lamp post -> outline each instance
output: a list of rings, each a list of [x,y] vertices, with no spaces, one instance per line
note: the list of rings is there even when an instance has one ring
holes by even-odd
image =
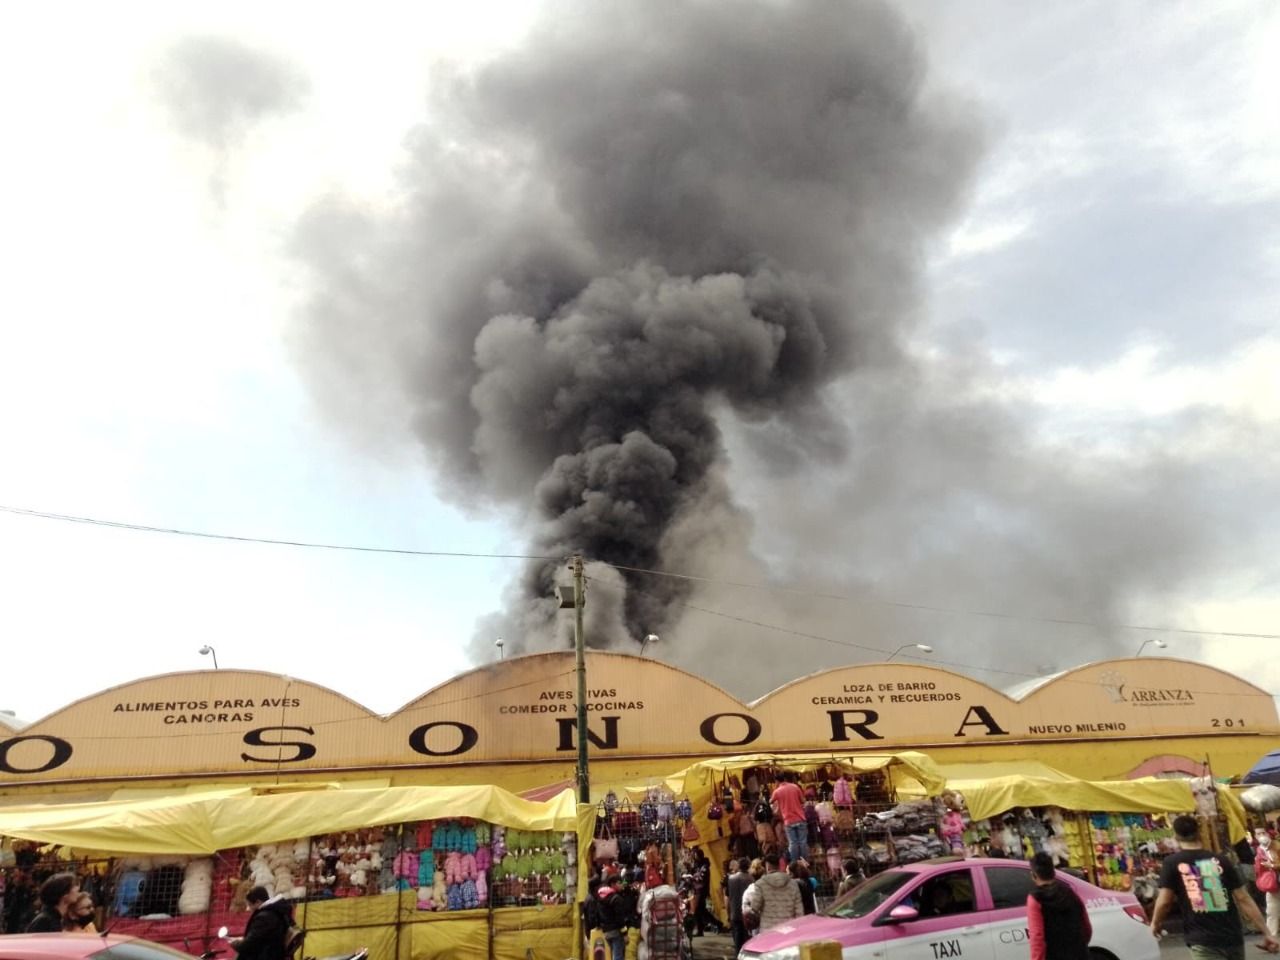
[[[498,650],[500,660],[504,659],[505,650],[504,649],[505,645],[502,637],[496,638],[495,645]]]
[[[216,651],[211,645],[204,645],[198,650],[199,654],[203,655],[212,656],[213,664],[215,670],[219,669],[217,660]]]
[[[913,644],[909,643],[901,646],[894,650],[884,662],[888,662],[892,660],[900,653],[904,650],[911,648],[915,648],[927,654],[933,654],[933,647],[929,645],[917,643]]]
[[[577,682],[576,709],[577,764],[577,775],[579,802],[586,804],[590,802],[590,790],[587,725],[585,647],[583,616],[585,601],[584,567],[581,555],[573,555],[569,565],[573,574],[573,585],[557,587],[560,609],[574,608],[575,617],[574,633]]]
[[[1162,639],[1149,639],[1142,643],[1135,654],[1135,658],[1140,657],[1144,649],[1149,645],[1154,645],[1157,647],[1162,649],[1167,647],[1167,642]]]
[[[658,643],[660,639],[657,634],[650,633],[643,638],[640,644],[640,656],[644,658],[646,646],[654,642],[654,644]]]

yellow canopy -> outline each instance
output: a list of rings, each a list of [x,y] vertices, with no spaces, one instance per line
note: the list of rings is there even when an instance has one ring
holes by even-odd
[[[1052,806],[1079,811],[1135,812],[1135,813],[1192,811],[1196,807],[1187,781],[1153,779],[1126,781],[1053,780],[1023,776],[1003,776],[985,780],[948,782],[948,788],[962,792],[971,816],[975,819],[986,819],[1018,807]]]
[[[763,766],[772,765],[802,771],[829,765],[834,765],[851,774],[888,769],[890,777],[894,782],[911,779],[921,784],[933,794],[943,789],[945,779],[938,765],[926,754],[911,751],[889,754],[834,754],[825,756],[809,754],[751,754],[703,760],[669,777],[666,782],[676,793],[689,796],[697,810],[699,794],[705,793],[709,803],[712,783],[727,773]]]
[[[81,804],[20,806],[0,809],[0,835],[83,849],[144,854],[180,853],[192,854],[392,823],[454,817],[468,817],[527,830],[581,831],[573,790],[566,790],[547,802],[528,801],[493,785],[473,786],[316,790],[259,795],[249,787],[163,797]]]
[[[1056,806],[1067,810],[1146,813],[1177,813],[1195,811],[1196,805],[1188,780],[1149,778],[1115,781],[1087,781],[1072,779],[1057,771],[1051,771],[1058,776],[1029,776],[1011,775],[969,780],[948,778],[947,787],[963,794],[970,815],[978,821],[1021,807]],[[1236,843],[1247,835],[1244,807],[1230,790],[1219,785],[1217,792],[1219,810],[1226,818],[1230,841]]]

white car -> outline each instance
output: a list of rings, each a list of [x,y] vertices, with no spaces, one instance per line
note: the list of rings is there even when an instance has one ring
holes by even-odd
[[[798,960],[800,944],[815,941],[837,941],[843,946],[843,960],[948,960],[1025,960],[1030,955],[1025,903],[1033,886],[1029,865],[1021,861],[951,857],[896,867],[870,878],[822,912],[783,923],[750,939],[739,956],[744,960]],[[1144,910],[1133,894],[1105,890],[1060,872],[1059,879],[1071,886],[1085,904],[1093,929],[1090,952],[1095,960],[1159,960],[1159,946],[1149,931]]]

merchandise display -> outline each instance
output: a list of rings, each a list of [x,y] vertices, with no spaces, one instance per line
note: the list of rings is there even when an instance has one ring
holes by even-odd
[[[698,841],[700,837],[693,823],[693,810],[687,798],[677,798],[668,788],[655,786],[646,789],[637,803],[620,799],[611,790],[598,806],[595,834],[591,852],[592,862],[599,867],[615,864],[623,868],[638,868],[644,871],[646,886],[675,883],[674,868],[684,847]]]
[[[896,804],[892,785],[883,770],[850,774],[834,763],[793,770],[804,798],[806,860],[819,897],[832,897],[844,875],[843,862],[854,859],[866,873],[875,873],[893,863],[919,860],[942,854],[944,846],[933,830],[937,823],[932,800]],[[728,857],[753,859],[773,850],[785,856],[789,847],[784,824],[770,800],[786,767],[769,765],[725,773],[712,799],[721,816],[706,815],[715,822],[716,839],[727,839]]]

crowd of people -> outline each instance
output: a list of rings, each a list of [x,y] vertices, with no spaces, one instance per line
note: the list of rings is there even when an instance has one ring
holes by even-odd
[[[251,913],[243,936],[228,940],[228,944],[235,952],[238,960],[288,960],[301,943],[294,940],[295,932],[292,904],[281,896],[272,896],[265,887],[257,886],[248,891],[247,902]],[[39,889],[40,910],[27,926],[26,933],[98,933],[95,921],[96,909],[91,894],[80,889],[78,878],[73,873],[57,873],[45,880]]]

